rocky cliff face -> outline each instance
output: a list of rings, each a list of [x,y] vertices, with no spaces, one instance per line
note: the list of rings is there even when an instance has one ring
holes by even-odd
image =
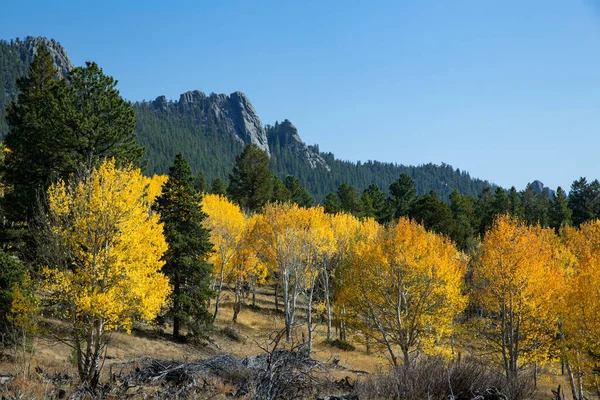
[[[202,114],[202,120],[206,121],[209,116],[207,113],[218,122],[219,126],[224,127],[226,132],[232,134],[241,144],[255,144],[269,155],[270,153],[266,133],[256,111],[249,100],[246,95],[240,92],[234,92],[228,96],[224,94],[212,94],[208,96],[200,91],[196,90],[181,94],[177,106],[184,108],[188,107],[193,108],[199,108]],[[152,103],[157,107],[163,109],[166,107],[166,99],[162,95]]]
[[[318,154],[312,151],[301,139],[296,128],[290,121],[286,119],[275,127],[274,134],[280,145],[286,147],[296,154],[301,159],[306,160],[313,169],[319,167],[325,168],[328,171],[330,171],[330,167],[324,159]]]
[[[37,54],[39,47],[44,46],[49,50],[55,65],[61,76],[65,77],[74,67],[74,66],[61,44],[53,39],[48,39],[44,37],[34,37],[28,36],[22,41],[18,39],[14,42],[16,47],[22,47],[27,53],[31,59]]]

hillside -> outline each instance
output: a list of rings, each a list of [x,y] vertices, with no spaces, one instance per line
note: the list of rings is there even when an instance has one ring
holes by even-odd
[[[490,185],[487,181],[472,178],[468,173],[446,165],[425,164],[418,166],[406,166],[399,164],[373,161],[357,162],[344,161],[336,158],[333,153],[320,151],[318,145],[307,146],[292,123],[286,119],[282,122],[264,126],[247,96],[238,91],[228,95],[212,93],[208,95],[196,90],[183,93],[177,101],[168,101],[164,95],[153,100],[133,103],[137,119],[136,133],[139,143],[147,147],[147,174],[166,173],[176,153],[182,151],[195,171],[202,171],[209,182],[218,177],[226,179],[233,165],[235,158],[247,143],[255,143],[271,156],[271,169],[282,178],[291,175],[296,176],[318,201],[322,201],[328,193],[334,191],[343,183],[354,186],[361,191],[373,182],[385,191],[402,172],[412,177],[420,195],[434,190],[447,202],[450,191],[457,189],[463,194],[479,194],[483,188]],[[0,41],[0,81],[4,90],[0,92],[0,138],[9,131],[5,119],[5,107],[16,98],[16,80],[25,74],[39,46],[44,45],[50,49],[57,67],[63,77],[73,66],[64,48],[55,40],[28,37],[23,40]]]

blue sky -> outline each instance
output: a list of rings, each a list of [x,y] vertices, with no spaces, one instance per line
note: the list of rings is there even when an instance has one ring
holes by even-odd
[[[0,39],[40,35],[54,38],[64,45],[76,66],[92,59],[118,80],[122,95],[129,100],[153,99],[161,94],[176,100],[182,92],[195,89],[226,94],[238,90],[247,93],[265,124],[288,118],[297,126],[303,139],[343,159],[392,161],[405,164],[446,163],[506,187],[522,188],[535,178],[554,188],[559,185],[568,188],[577,177],[600,178],[600,3],[591,0],[465,1],[232,1],[118,1],[34,1],[3,4],[0,16]]]

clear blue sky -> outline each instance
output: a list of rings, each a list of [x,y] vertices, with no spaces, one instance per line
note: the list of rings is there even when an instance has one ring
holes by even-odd
[[[265,124],[288,118],[298,127],[302,139],[344,159],[392,161],[405,164],[446,163],[506,187],[522,188],[535,178],[554,188],[559,185],[568,188],[576,177],[600,178],[600,4],[592,0],[464,1],[312,1],[119,1],[54,1],[4,2],[0,14],[0,38],[6,39],[36,35],[51,37],[63,43],[76,66],[92,59],[118,80],[122,95],[129,100],[153,99],[160,94],[177,100],[180,93],[194,89],[225,94],[238,90],[247,93]]]

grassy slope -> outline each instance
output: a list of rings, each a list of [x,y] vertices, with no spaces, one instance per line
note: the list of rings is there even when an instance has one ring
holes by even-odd
[[[231,323],[233,294],[226,290],[223,295],[223,304],[215,326],[209,334],[213,341],[206,346],[200,347],[172,342],[168,334],[155,331],[151,326],[140,325],[129,335],[119,332],[113,333],[103,373],[107,374],[111,367],[119,368],[119,364],[145,357],[168,360],[194,360],[207,358],[220,353],[229,353],[239,358],[261,353],[267,342],[268,335],[284,328],[282,314],[275,311],[272,289],[268,287],[262,287],[257,294],[257,304],[261,309],[256,311],[245,306],[239,315],[237,324]],[[334,360],[339,360],[337,368],[332,368],[332,375],[336,380],[348,376],[352,379],[358,379],[361,374],[356,371],[365,371],[372,373],[387,367],[388,363],[383,352],[366,355],[365,346],[355,341],[356,351],[342,351],[322,343],[326,336],[325,326],[319,325],[316,331],[313,357],[329,364]],[[76,370],[68,360],[71,351],[69,347],[59,342],[54,338],[66,335],[66,324],[55,320],[46,320],[43,333],[38,340],[32,366],[39,366],[50,372],[66,372],[75,376]],[[568,391],[567,381],[555,371],[546,369],[539,379],[539,399],[549,398],[550,390],[560,384]],[[224,327],[233,327],[239,331],[244,340],[240,342],[232,340],[221,332]],[[0,375],[14,373],[14,365],[4,359],[0,364]],[[29,387],[33,391],[43,392],[43,387]],[[298,331],[300,338],[302,326]],[[252,299],[247,299],[248,304]]]

